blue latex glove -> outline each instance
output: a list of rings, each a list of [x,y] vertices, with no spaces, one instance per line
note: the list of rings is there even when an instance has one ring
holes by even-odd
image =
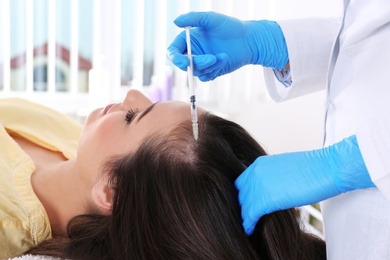
[[[257,21],[242,21],[238,19],[217,13],[211,12],[191,12],[178,17],[174,22],[179,27],[183,27],[192,26],[191,33],[192,54],[194,55],[194,75],[199,77],[200,81],[207,81],[212,80],[219,76],[229,73],[247,64],[258,64],[276,69],[280,69],[284,68],[288,61],[288,53],[283,33],[280,27],[276,22],[263,20]],[[189,63],[187,52],[185,31],[182,31],[175,39],[168,48],[167,53],[168,58],[178,67],[183,70],[186,70]]]
[[[315,203],[342,193],[361,188],[375,187],[370,178],[359,149],[356,136],[351,136],[334,145],[322,149],[304,152],[298,152],[275,155],[261,156],[242,173],[237,179],[235,184],[239,192],[239,199],[242,209],[243,226],[248,236],[252,233],[258,220],[264,215],[276,211],[305,205]]]

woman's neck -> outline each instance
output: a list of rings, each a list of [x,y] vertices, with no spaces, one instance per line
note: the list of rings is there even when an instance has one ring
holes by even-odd
[[[90,193],[88,188],[78,176],[76,160],[67,160],[61,153],[48,150],[37,145],[19,136],[13,136],[14,139],[20,146],[31,158],[35,162],[36,169],[31,177],[31,183],[35,193],[47,212],[51,227],[53,236],[66,235],[66,225],[71,218],[77,215],[86,213],[86,205],[88,205],[88,198]]]

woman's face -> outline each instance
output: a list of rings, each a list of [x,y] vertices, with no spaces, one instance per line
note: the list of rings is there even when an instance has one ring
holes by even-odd
[[[177,101],[162,102],[154,104],[145,96],[140,92],[136,90],[130,90],[121,104],[112,104],[105,107],[94,110],[88,117],[85,122],[83,131],[79,141],[77,158],[79,170],[92,182],[96,179],[99,169],[106,160],[115,155],[122,155],[131,151],[135,151],[147,136],[154,133],[167,134],[172,130],[180,123],[186,120],[191,120],[190,105],[186,103]]]

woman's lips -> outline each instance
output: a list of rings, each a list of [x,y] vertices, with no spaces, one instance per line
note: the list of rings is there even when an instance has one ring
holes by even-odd
[[[103,111],[103,115],[104,115],[108,112],[111,107],[115,105],[116,104],[110,104],[106,106]]]

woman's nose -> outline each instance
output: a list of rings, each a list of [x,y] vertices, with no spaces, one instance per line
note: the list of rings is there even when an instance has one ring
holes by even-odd
[[[136,109],[143,110],[152,105],[152,102],[141,92],[137,90],[129,90],[126,95],[123,101],[121,106],[122,110],[128,111],[128,110],[132,109]]]

